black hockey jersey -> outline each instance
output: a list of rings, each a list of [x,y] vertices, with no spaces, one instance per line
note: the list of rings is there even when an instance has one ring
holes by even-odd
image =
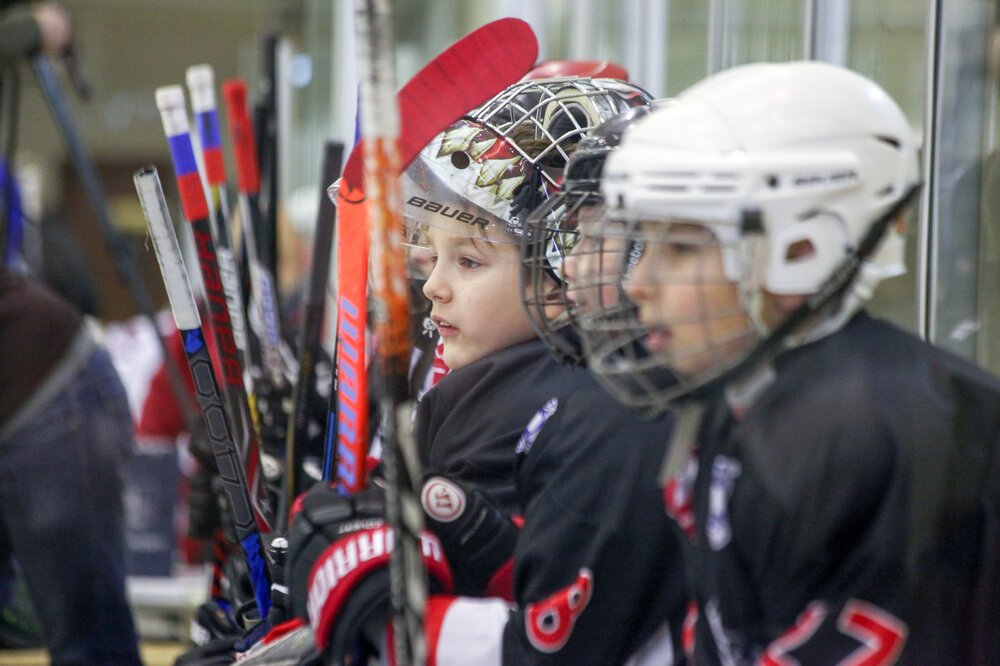
[[[515,508],[525,519],[514,554],[514,605],[498,599],[438,598],[431,603],[428,637],[432,664],[669,664],[681,658],[678,648],[682,623],[690,597],[685,586],[679,541],[663,509],[657,476],[669,437],[669,420],[643,421],[613,400],[585,370],[572,370],[555,363],[541,342],[531,342],[491,356],[462,394],[467,410],[454,413],[468,439],[452,439],[464,460],[450,462],[448,449],[432,448],[429,459],[453,470],[502,469],[501,460],[510,465],[510,486],[498,482],[479,486],[512,494]],[[468,367],[453,373],[425,396],[457,386]],[[507,423],[476,424],[495,411],[497,418],[511,418]],[[535,404],[526,414],[518,411],[531,402]],[[470,446],[478,437],[482,446]],[[519,423],[510,414],[518,412]]]
[[[424,471],[441,473],[484,492],[509,516],[520,512],[514,482],[515,462],[514,448],[527,423],[542,405],[572,380],[573,371],[551,360],[542,341],[532,340],[496,352],[451,373],[425,394],[418,406],[414,433]]]
[[[741,419],[734,419],[722,400],[708,407],[697,442],[698,450],[685,471],[668,484],[667,507],[688,533],[690,574],[699,609],[696,635],[697,663],[752,664],[1000,664],[1000,381],[968,363],[928,345],[890,325],[860,313],[840,332],[776,358],[776,380]]]

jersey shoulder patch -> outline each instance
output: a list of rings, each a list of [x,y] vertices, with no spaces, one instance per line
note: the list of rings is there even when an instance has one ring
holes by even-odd
[[[547,421],[556,411],[559,403],[558,398],[552,398],[535,414],[529,422],[517,443],[515,452],[518,454],[527,454],[530,450],[537,438],[542,428]]]

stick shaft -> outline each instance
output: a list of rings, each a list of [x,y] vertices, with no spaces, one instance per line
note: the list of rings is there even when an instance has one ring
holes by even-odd
[[[247,247],[253,297],[263,330],[260,337],[263,354],[263,362],[270,381],[276,386],[286,386],[286,376],[280,350],[281,334],[278,299],[274,273],[270,266],[270,259],[260,255],[265,248],[258,247],[258,230],[263,223],[259,202],[260,177],[253,128],[248,112],[246,83],[237,79],[224,81],[223,88],[233,148],[236,155],[237,176],[241,215],[244,225],[243,237]]]
[[[303,322],[298,345],[298,374],[292,397],[292,412],[286,440],[286,476],[285,499],[289,504],[302,489],[298,476],[301,469],[303,444],[308,439],[309,417],[309,402],[315,382],[316,361],[320,350],[321,335],[334,234],[336,225],[336,210],[326,192],[326,185],[336,179],[341,170],[344,147],[342,143],[326,142],[320,180],[320,200],[318,209],[311,264],[305,288],[305,298],[303,304]]]
[[[185,352],[195,385],[197,401],[202,412],[231,513],[234,527],[247,561],[256,602],[262,617],[266,617],[270,604],[270,582],[262,541],[242,464],[222,402],[201,326],[201,321],[156,170],[150,167],[136,173],[134,179],[147,222],[177,328],[181,334]]]
[[[258,441],[253,428],[243,378],[243,371],[234,337],[214,243],[211,232],[208,205],[197,169],[190,139],[183,91],[178,85],[157,89],[157,101],[170,147],[184,214],[190,224],[195,244],[222,373],[224,395],[235,439],[245,467],[245,474],[260,530],[267,533],[272,523],[272,509],[260,476],[260,455]]]
[[[214,72],[211,66],[202,64],[188,67],[186,77],[200,142],[202,160],[209,189],[213,238],[215,243],[220,275],[227,300],[234,339],[239,350],[242,364],[247,373],[245,379],[248,391],[252,392],[253,368],[259,367],[260,362],[249,343],[245,309],[233,247],[230,226],[230,211],[215,92]]]
[[[387,482],[386,498],[387,518],[397,538],[390,564],[391,598],[394,614],[395,657],[398,663],[425,664],[426,648],[423,626],[427,596],[427,578],[421,557],[419,533],[423,528],[423,513],[417,500],[416,485],[420,470],[410,466],[417,461],[410,433],[412,406],[408,394],[408,372],[410,355],[408,285],[405,256],[401,242],[402,215],[400,187],[399,114],[395,93],[394,50],[389,0],[356,0],[362,120],[363,171],[371,233],[371,262],[375,300],[375,328],[383,387],[381,403],[383,446],[383,461]]]

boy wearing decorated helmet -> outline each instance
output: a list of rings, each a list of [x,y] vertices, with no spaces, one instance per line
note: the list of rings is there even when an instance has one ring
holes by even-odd
[[[641,90],[618,81],[579,78],[527,82],[512,87],[434,139],[404,175],[403,200],[409,243],[431,250],[431,268],[423,290],[444,344],[443,358],[452,371],[422,397],[414,430],[427,475],[421,496],[429,527],[438,536],[451,568],[446,576],[435,576],[438,586],[427,607],[428,656],[431,664],[623,663],[636,653],[656,664],[681,658],[676,648],[688,599],[676,540],[663,513],[656,478],[669,425],[634,422],[583,370],[560,365],[536,336],[530,316],[522,306],[522,267],[518,246],[525,234],[527,214],[556,192],[569,151],[596,123],[649,99]],[[352,589],[309,591],[310,613],[325,651],[338,654],[335,626],[346,621],[337,600],[364,593],[360,582]],[[333,556],[329,550],[313,565],[313,579]],[[618,451],[605,446],[610,437],[622,441]],[[553,276],[544,274],[552,293],[559,289]]]
[[[686,554],[699,612],[695,643],[699,664],[999,663],[997,578],[1000,573],[1000,382],[982,370],[865,313],[864,306],[881,280],[902,273],[902,217],[918,189],[917,140],[901,110],[879,86],[852,71],[816,62],[746,65],[711,77],[680,95],[675,103],[631,127],[604,171],[603,190],[610,206],[598,234],[633,258],[619,263],[617,282],[637,308],[628,332],[643,328],[641,345],[614,344],[616,337],[599,313],[584,320],[591,366],[629,404],[679,410],[679,421],[665,473],[667,511],[677,520],[689,545]]]

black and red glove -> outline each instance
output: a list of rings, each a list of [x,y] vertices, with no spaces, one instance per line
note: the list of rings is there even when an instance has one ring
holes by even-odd
[[[373,654],[381,652],[381,636],[390,618],[388,565],[393,546],[392,530],[385,522],[384,499],[380,489],[372,488],[349,498],[320,483],[307,493],[290,531],[288,557],[289,593],[294,613],[307,618],[313,629],[318,649],[338,664],[348,655]],[[451,574],[439,541],[433,534],[421,534],[422,554],[432,593],[451,593],[453,589]]]

